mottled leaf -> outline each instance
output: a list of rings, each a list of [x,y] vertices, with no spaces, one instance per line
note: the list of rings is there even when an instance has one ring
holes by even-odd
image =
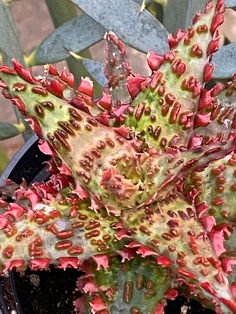
[[[212,62],[214,64],[215,68],[213,73],[213,77],[216,78],[230,78],[235,72],[236,74],[236,62],[235,64],[236,56],[236,45],[235,43],[231,43],[222,47],[221,48],[213,57]]]
[[[90,16],[107,30],[115,33],[125,42],[141,51],[148,52],[146,51],[153,50],[162,54],[168,50],[167,37],[167,32],[161,23],[157,20],[147,10],[140,14],[140,6],[131,0],[119,0],[121,1],[112,0],[108,1],[104,0],[96,0],[96,7],[92,1],[80,0],[73,0],[72,2],[79,6],[84,12]]]
[[[97,23],[87,15],[82,15],[71,20],[65,23],[48,36],[31,54],[29,57],[26,57],[27,64],[31,66],[43,64],[52,63],[62,60],[70,56],[69,51],[79,52],[87,48],[96,43],[102,39],[105,33],[104,28]]]
[[[170,288],[169,275],[168,271],[158,266],[154,259],[148,258],[144,259],[136,255],[131,261],[126,261],[121,264],[121,259],[118,257],[114,257],[110,259],[110,266],[108,270],[101,269],[96,270],[94,265],[90,264],[86,266],[87,273],[81,280],[85,290],[86,291],[95,285],[97,291],[95,294],[91,290],[91,294],[88,298],[93,313],[97,313],[95,310],[99,301],[100,306],[103,306],[104,313],[108,313],[104,310],[109,310],[109,313],[118,313],[122,314],[133,313],[157,313],[155,311],[165,295],[166,291]],[[125,254],[125,251],[120,255]],[[81,286],[80,281],[78,286]],[[100,298],[97,298],[98,294]]]

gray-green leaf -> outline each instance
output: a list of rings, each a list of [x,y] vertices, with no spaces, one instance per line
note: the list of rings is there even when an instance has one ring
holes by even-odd
[[[236,56],[236,45],[235,43],[231,43],[220,48],[220,49],[217,53],[213,55],[212,63],[214,64],[215,68],[213,75],[214,78],[222,78],[220,79],[232,77],[231,76],[235,73],[236,73],[236,62],[235,64]]]
[[[54,63],[61,60],[65,59],[70,56],[69,51],[79,52],[87,48],[101,40],[104,36],[106,30],[87,15],[82,15],[71,20],[65,23],[48,36],[36,49],[30,56],[26,58],[27,64],[31,66],[34,65],[38,65],[50,63]]]
[[[16,32],[12,17],[9,10],[3,2],[4,1],[0,0],[0,52],[3,57],[4,64],[5,63],[10,64],[10,60],[14,57],[16,57],[22,59],[22,54],[19,41]]]
[[[236,0],[225,0],[225,5],[228,7],[236,7]]]
[[[146,10],[140,14],[140,6],[136,3],[130,0],[96,0],[96,6],[93,1],[83,0],[72,0],[73,3],[77,5],[87,14],[108,31],[112,31],[126,43],[135,48],[141,51],[146,52],[153,50],[160,54],[162,54],[168,51],[167,31],[161,23],[152,15]]]
[[[181,28],[182,29],[186,28],[185,27],[185,23],[187,15],[189,0],[177,0],[179,1],[173,0],[168,0],[167,4],[164,8],[163,24],[167,29],[168,31],[175,34],[177,29]]]
[[[105,64],[95,60],[84,58],[82,61],[82,62],[86,69],[101,86],[105,86],[107,84],[107,80],[105,76],[103,71],[104,71]]]
[[[4,122],[0,122],[0,140],[4,140],[15,136],[19,134],[21,130],[14,125],[10,123]]]

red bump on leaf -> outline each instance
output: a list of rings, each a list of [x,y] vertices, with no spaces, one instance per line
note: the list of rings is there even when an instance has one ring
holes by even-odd
[[[20,98],[16,97],[15,97],[11,99],[12,103],[17,106],[17,107],[22,114],[25,115],[27,114],[26,107],[22,100]]]
[[[159,69],[164,60],[164,57],[156,54],[154,51],[150,51],[149,53],[148,51],[147,57],[147,61],[148,65],[152,71],[155,71]]]
[[[27,120],[34,132],[40,137],[42,137],[42,130],[40,125],[37,119],[33,116],[32,116],[27,119]]]
[[[77,257],[60,257],[59,260],[59,262],[62,268],[65,269],[69,267],[76,268],[74,269],[78,268],[79,260]]]
[[[165,293],[165,298],[169,300],[175,300],[178,295],[178,291],[175,289],[172,288],[168,289]]]
[[[137,75],[135,76],[129,76],[128,79],[128,83],[127,88],[128,86],[128,90],[132,98],[134,98],[141,90],[141,84],[145,81],[145,77],[144,77]]]
[[[213,36],[215,32],[222,23],[223,23],[224,19],[223,12],[221,11],[222,12],[218,12],[213,18],[210,31],[211,31],[212,36]]]
[[[47,258],[39,258],[35,259],[31,259],[29,262],[29,265],[31,269],[36,271],[39,270],[46,269],[50,263],[51,261],[51,259]]]
[[[230,273],[234,270],[233,269],[232,267],[236,264],[236,258],[234,257],[226,257],[222,260],[221,264],[223,269],[226,273]]]
[[[55,66],[51,64],[49,64],[48,67],[48,73],[51,75],[57,76],[58,74],[58,72]]]
[[[180,268],[179,270],[179,274],[180,274],[187,277],[191,279],[196,279],[196,275],[189,271],[183,268]]]
[[[194,136],[190,139],[189,144],[189,148],[195,148],[201,146],[202,142],[202,140],[203,140],[201,136]]]
[[[12,61],[14,68],[18,75],[21,77],[26,81],[32,84],[34,84],[36,81],[33,77],[29,69],[25,69],[22,65],[17,59],[13,58]]]
[[[8,208],[9,208],[7,212],[7,214],[14,218],[14,220],[16,220],[22,216],[26,211],[23,207],[16,203],[10,203]]]
[[[0,215],[0,230],[4,229],[10,222],[9,221],[4,215]]]
[[[24,268],[25,262],[25,261],[21,259],[16,260],[18,259],[14,260],[13,260],[7,263],[6,262],[5,269],[6,270],[21,269],[23,266]]]
[[[143,246],[142,246],[138,248],[137,253],[138,254],[142,255],[140,256],[143,257],[151,256],[155,256],[158,254],[155,251],[147,247]]]
[[[101,107],[106,110],[111,110],[112,108],[112,98],[111,96],[108,92],[104,91],[103,92],[103,96],[97,101],[97,105]]]
[[[220,298],[220,299],[222,302],[224,304],[234,312],[232,313],[236,313],[236,302],[232,300],[229,300],[224,298]]]
[[[216,224],[215,218],[213,216],[207,215],[209,216],[205,216],[200,219],[201,222],[207,232],[210,232],[212,229]]]
[[[82,79],[77,89],[77,92],[84,94],[90,97],[93,97],[93,85],[92,81],[88,78],[83,78],[85,79]]]
[[[158,303],[155,308],[153,312],[153,314],[164,314],[164,305],[162,303]]]
[[[47,84],[46,86],[47,90],[56,96],[60,98],[63,98],[63,93],[64,87],[62,83],[62,82],[57,79],[54,79],[46,83]]]
[[[94,296],[92,300],[91,299],[90,304],[92,308],[92,313],[97,313],[106,314],[110,313],[107,310],[107,308],[104,301],[101,296],[95,295],[97,296]]]
[[[181,29],[178,29],[176,35],[176,37],[172,36],[174,35],[170,33],[168,37],[168,40],[170,49],[171,49],[175,48],[181,39],[185,36],[185,32]]]
[[[217,256],[219,256],[226,251],[225,247],[224,246],[224,230],[216,230],[209,232],[209,237],[214,251]]]
[[[211,294],[215,296],[217,296],[217,292],[214,290],[210,284],[211,283],[205,282],[201,283],[200,282],[200,286],[206,291]]]
[[[203,109],[211,109],[213,104],[213,99],[212,95],[211,90],[202,89],[201,96],[199,101],[199,105],[198,106],[200,110]]]
[[[205,203],[201,203],[196,206],[197,213],[199,218],[203,217],[203,216],[207,211],[209,207]]]
[[[97,270],[100,270],[101,268],[106,269],[109,267],[108,260],[108,256],[106,255],[95,255],[91,257],[93,258],[92,259],[96,262],[97,268]]]
[[[60,76],[61,79],[71,87],[75,86],[74,85],[74,75],[65,68],[64,68]]]
[[[158,256],[156,259],[158,265],[159,265],[164,268],[168,267],[172,265],[172,263],[171,259],[167,258],[169,257],[163,256]]]
[[[213,97],[217,96],[220,92],[223,92],[221,91],[225,88],[224,84],[223,84],[219,82],[217,83],[212,87],[211,92],[211,96]]]
[[[205,82],[207,82],[211,80],[213,71],[214,71],[214,65],[212,64],[206,64],[205,69],[204,67],[203,80]]]
[[[198,115],[197,113],[195,117],[194,126],[195,128],[207,126],[211,121],[211,113],[203,114],[198,113]]]
[[[209,44],[207,51],[207,55],[209,56],[214,53],[218,51],[219,47],[219,33],[214,41],[213,39]],[[218,31],[217,32],[218,34]]]
[[[16,73],[17,72],[13,69],[7,66],[3,65],[1,65],[0,68],[0,72],[4,73],[5,74],[15,75]]]

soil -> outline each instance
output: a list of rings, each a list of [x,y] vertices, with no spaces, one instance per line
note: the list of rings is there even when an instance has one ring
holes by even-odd
[[[6,304],[7,312],[5,313],[30,314],[73,314],[73,301],[79,297],[79,292],[75,291],[76,285],[76,281],[81,274],[82,273],[74,269],[68,269],[65,271],[61,269],[52,268],[48,271],[33,271],[27,270],[24,275],[14,272],[7,278],[3,278],[3,288],[4,300]]]

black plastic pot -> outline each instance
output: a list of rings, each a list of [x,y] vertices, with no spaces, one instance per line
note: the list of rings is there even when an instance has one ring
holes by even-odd
[[[51,267],[50,271],[34,271],[26,270],[24,277],[13,271],[9,272],[9,277],[0,278],[0,314],[10,314],[12,310],[16,310],[17,314],[68,314],[73,313],[73,301],[76,297],[74,293],[77,278],[82,274],[80,272],[71,268],[65,271]],[[17,153],[10,162],[0,179],[0,186],[4,184],[5,180],[8,178],[17,183],[21,183],[23,177],[29,183],[43,181],[48,179],[49,175],[43,162],[48,161],[48,156],[42,154],[38,148],[37,137],[33,136]],[[212,314],[216,312],[204,309],[199,303],[193,300],[188,303],[184,297],[178,297],[176,300],[168,302],[165,311],[166,314],[177,314],[182,313],[181,309],[184,305],[188,310],[187,314]]]

